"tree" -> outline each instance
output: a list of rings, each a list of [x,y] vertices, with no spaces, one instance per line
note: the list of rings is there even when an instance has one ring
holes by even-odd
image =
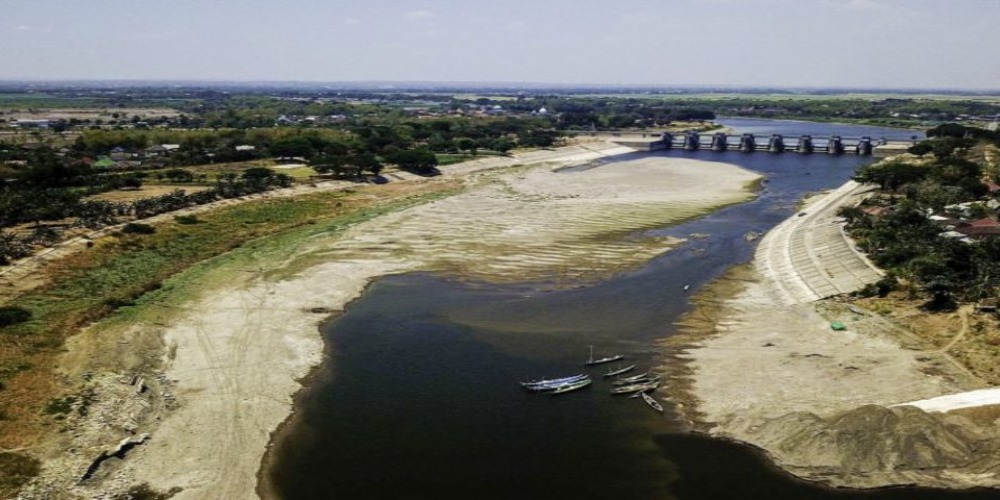
[[[856,182],[878,184],[882,190],[898,191],[901,186],[922,180],[928,173],[925,167],[918,165],[912,165],[899,160],[891,160],[864,166],[859,169],[853,178]]]
[[[420,148],[409,150],[399,150],[389,154],[385,157],[388,161],[397,165],[402,169],[423,175],[431,175],[437,173],[437,169],[438,161],[434,153],[426,149]]]
[[[173,182],[191,182],[194,178],[194,174],[187,170],[181,169],[171,169],[164,172],[164,176],[168,179]]]

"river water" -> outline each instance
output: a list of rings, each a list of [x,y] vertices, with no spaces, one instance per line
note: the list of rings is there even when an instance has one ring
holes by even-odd
[[[757,200],[731,207],[694,221],[652,231],[657,234],[688,237],[688,242],[631,272],[603,282],[566,290],[543,283],[501,286],[421,273],[379,278],[344,314],[322,326],[329,357],[297,399],[297,413],[276,439],[265,478],[283,499],[602,499],[816,499],[839,498],[918,499],[996,498],[996,492],[952,492],[904,488],[874,492],[834,491],[798,481],[774,469],[759,454],[749,448],[684,432],[669,404],[664,418],[638,400],[610,396],[607,383],[557,397],[524,393],[516,382],[529,377],[580,373],[591,344],[599,355],[622,352],[644,369],[658,364],[655,340],[673,334],[673,324],[688,308],[688,296],[732,266],[750,260],[754,246],[743,235],[767,230],[794,212],[795,203],[806,193],[835,187],[847,180],[855,168],[870,159],[853,156],[671,151],[650,154],[730,162],[762,173],[768,178]],[[721,121],[738,132],[862,136],[908,139],[914,132],[831,124],[811,124],[803,131],[802,122],[731,119]],[[588,369],[598,375],[604,368]]]

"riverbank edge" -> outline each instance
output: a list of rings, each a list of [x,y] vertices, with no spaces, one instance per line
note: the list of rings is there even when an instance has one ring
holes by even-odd
[[[822,473],[784,461],[780,454],[760,445],[729,434],[726,428],[699,410],[702,399],[695,387],[697,374],[694,365],[697,359],[690,354],[706,347],[705,343],[710,340],[725,337],[728,333],[717,328],[719,322],[727,320],[737,299],[752,284],[759,284],[767,280],[757,271],[758,256],[744,263],[735,265],[706,285],[691,298],[691,307],[676,323],[676,333],[660,341],[663,362],[660,369],[671,384],[669,399],[684,428],[689,432],[739,445],[762,458],[772,471],[832,492],[858,491],[867,492],[907,487],[921,487],[958,491],[990,486],[969,485],[958,482],[951,484],[918,477],[902,482],[887,481],[861,485],[843,483],[852,475],[847,471],[827,470]],[[807,306],[820,315],[831,299],[820,299]],[[914,349],[917,340],[893,338],[892,342],[899,347]],[[799,204],[809,204],[830,191],[805,196]],[[966,384],[977,382],[971,378]]]

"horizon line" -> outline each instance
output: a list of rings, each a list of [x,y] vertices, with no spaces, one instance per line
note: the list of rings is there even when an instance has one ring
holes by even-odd
[[[941,92],[954,94],[963,92],[992,95],[1000,95],[1000,88],[920,87],[905,87],[850,85],[819,86],[815,85],[742,84],[674,84],[652,83],[584,83],[517,81],[435,80],[328,80],[234,79],[205,79],[183,78],[173,79],[139,78],[0,78],[0,86],[21,85],[101,85],[166,86],[218,86],[222,85],[241,86],[282,86],[311,87],[330,86],[346,88],[391,87],[444,87],[453,89],[472,88],[500,88],[511,90],[519,88],[535,89],[622,89],[673,90],[744,90],[821,91],[889,93],[894,92],[917,93],[923,92],[928,93]]]

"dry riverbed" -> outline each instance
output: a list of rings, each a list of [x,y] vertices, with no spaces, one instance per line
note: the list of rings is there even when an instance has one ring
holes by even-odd
[[[730,165],[679,159],[653,158],[561,171],[557,169],[595,155],[542,153],[536,165],[483,171],[478,167],[456,167],[467,185],[462,193],[378,217],[344,230],[289,244],[285,255],[259,261],[257,267],[215,273],[227,279],[205,285],[205,292],[173,305],[169,323],[136,323],[125,331],[108,331],[127,342],[146,330],[158,333],[136,356],[159,356],[164,368],[158,394],[153,394],[137,433],[149,432],[149,439],[129,452],[126,460],[111,459],[94,481],[77,484],[70,473],[62,481],[54,469],[64,468],[81,473],[94,457],[79,453],[49,462],[44,475],[49,485],[36,484],[31,490],[39,497],[56,487],[87,498],[146,482],[158,491],[179,490],[174,499],[255,497],[256,475],[273,431],[289,414],[299,380],[321,361],[323,348],[316,325],[359,295],[372,279],[388,274],[415,271],[457,272],[476,279],[507,281],[565,277],[572,280],[602,277],[641,264],[677,244],[669,239],[622,235],[687,219],[724,205],[748,200],[759,175]],[[109,386],[136,387],[134,380],[124,381],[108,374]],[[100,335],[101,324],[87,334]]]

